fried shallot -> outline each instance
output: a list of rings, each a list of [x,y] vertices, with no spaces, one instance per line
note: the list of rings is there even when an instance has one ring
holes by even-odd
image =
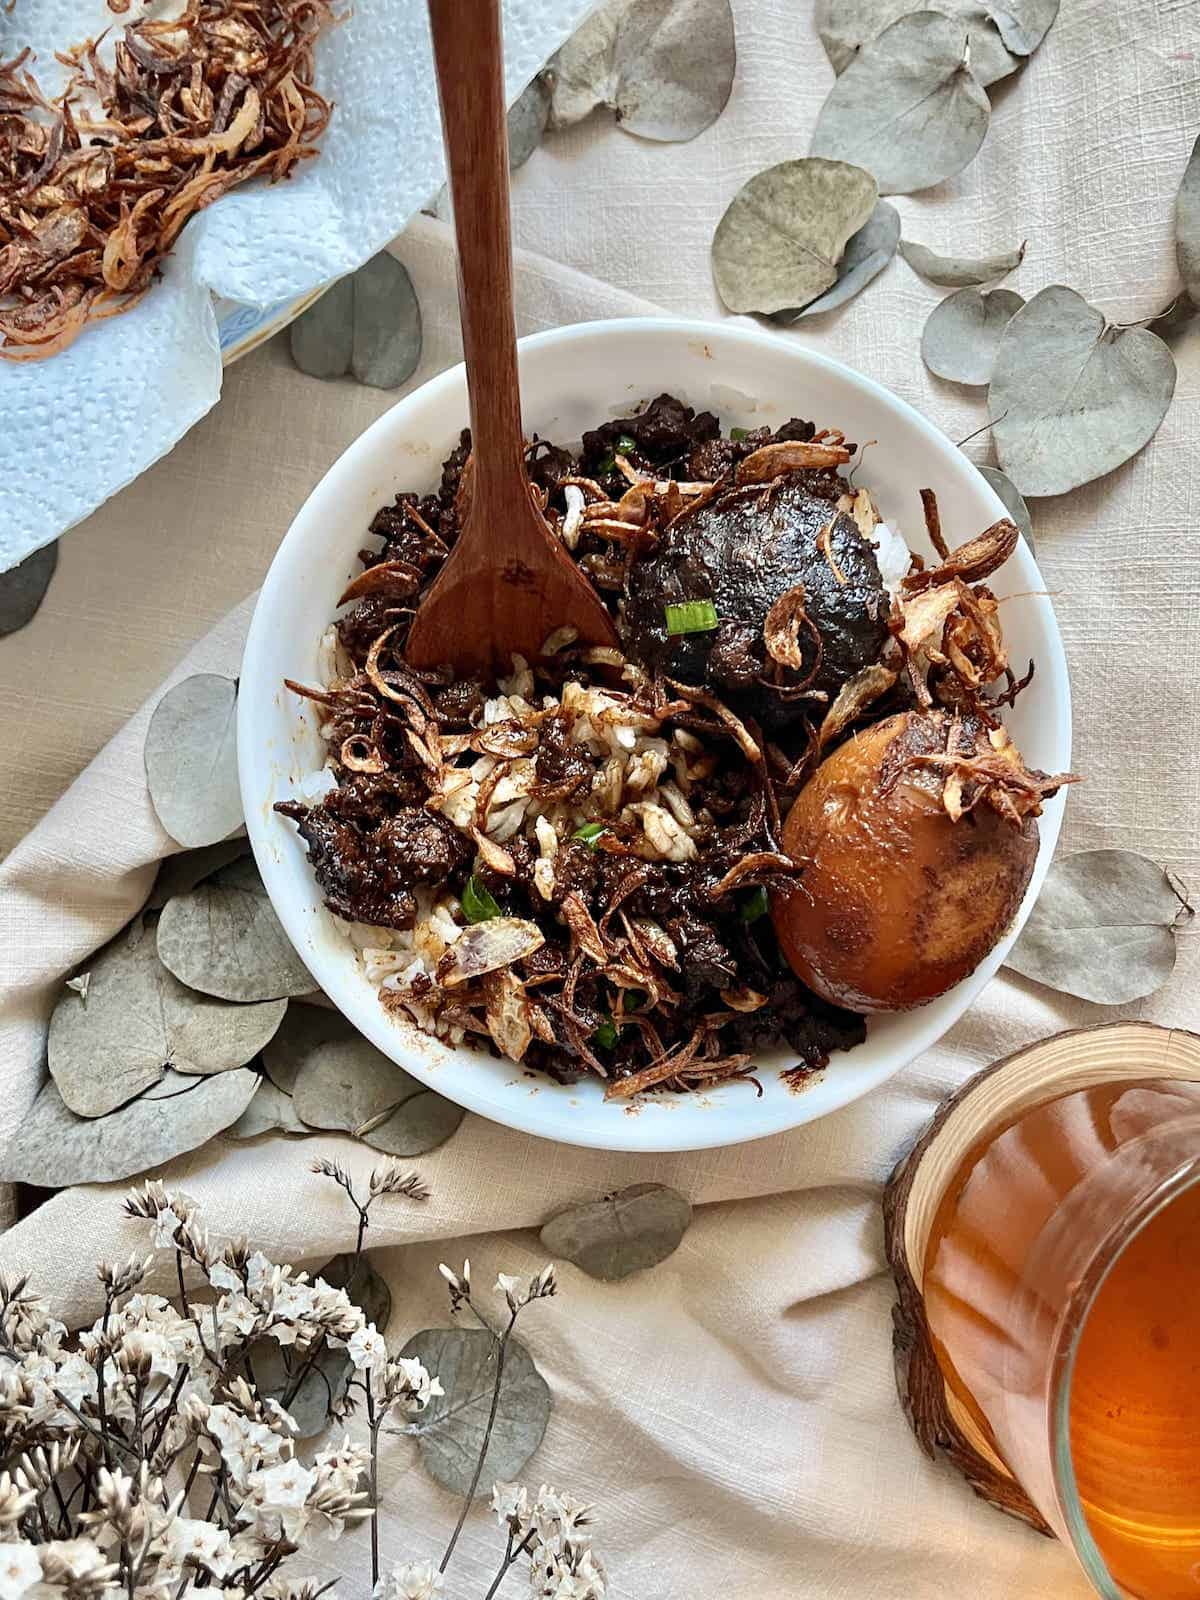
[[[86,39],[58,57],[69,73],[63,92],[49,99],[37,83],[28,49],[0,65],[0,358],[23,361],[45,358],[67,347],[92,322],[126,311],[145,293],[189,218],[256,175],[278,182],[315,154],[332,107],[314,86],[314,49],[319,35],[339,19],[328,0],[188,0],[180,16],[127,23],[113,39]]]

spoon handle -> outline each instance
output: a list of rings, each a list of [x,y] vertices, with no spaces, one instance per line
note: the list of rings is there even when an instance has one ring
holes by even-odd
[[[478,493],[481,476],[493,484],[520,485],[523,448],[513,301],[507,129],[499,0],[429,0],[429,12],[457,241],[459,299]]]

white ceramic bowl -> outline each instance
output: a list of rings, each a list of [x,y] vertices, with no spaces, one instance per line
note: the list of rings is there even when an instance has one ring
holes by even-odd
[[[324,760],[313,707],[284,690],[283,678],[319,683],[318,643],[344,586],[359,569],[356,557],[374,512],[400,490],[431,490],[468,414],[463,368],[438,376],[376,421],[331,468],[297,515],[270,568],[250,628],[241,678],[238,733],[245,816],[255,856],[280,919],[320,987],[379,1049],[444,1095],[487,1117],[537,1135],[590,1147],[651,1151],[692,1149],[747,1141],[815,1119],[864,1095],[934,1043],[960,1017],[1001,963],[1042,882],[1059,832],[1062,796],[1048,803],[1041,824],[1041,849],[1025,905],[1011,932],[973,976],[922,1010],[874,1018],[864,1045],[839,1056],[798,1094],[782,1083],[773,1058],[764,1057],[759,1075],[764,1093],[738,1082],[702,1094],[648,1096],[634,1106],[605,1102],[598,1081],[565,1087],[471,1048],[450,1048],[384,1011],[336,920],[325,909],[294,826],[270,809]],[[575,443],[585,429],[665,390],[720,415],[725,426],[776,426],[793,415],[841,428],[852,441],[874,440],[861,474],[887,517],[927,554],[918,489],[934,487],[950,542],[961,542],[1004,514],[1004,507],[964,454],[913,409],[867,378],[786,338],[738,327],[669,320],[621,320],[561,328],[521,342],[521,375],[526,428],[560,442]],[[1029,764],[1054,772],[1070,767],[1070,705],[1066,666],[1056,622],[1031,553],[1023,543],[996,581],[999,593],[1017,596],[1003,610],[1004,625],[1014,664],[1035,658],[1038,673],[1008,721]]]

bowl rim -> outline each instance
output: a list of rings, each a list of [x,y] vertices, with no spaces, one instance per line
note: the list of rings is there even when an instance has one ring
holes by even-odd
[[[941,1040],[960,1020],[998,969],[1020,932],[1041,887],[1059,839],[1065,798],[1062,793],[1047,804],[1040,822],[1042,844],[1026,895],[1014,922],[983,963],[938,1001],[955,996],[947,1015],[939,1011],[886,1058],[836,1082],[824,1075],[820,1109],[807,1114],[806,1095],[758,1099],[733,1121],[718,1113],[706,1118],[654,1117],[652,1137],[643,1136],[643,1117],[618,1114],[601,1124],[578,1103],[563,1100],[549,1117],[540,1114],[538,1094],[513,1095],[505,1104],[474,1086],[467,1072],[449,1089],[443,1079],[436,1091],[467,1109],[525,1134],[579,1147],[652,1154],[725,1147],[785,1133],[829,1115],[872,1092]],[[383,412],[330,465],[300,505],[276,551],[255,602],[244,648],[237,713],[239,777],[249,842],[273,908],[295,948],[337,1010],[379,1050],[411,1074],[431,1079],[436,1069],[410,1053],[364,978],[361,994],[347,994],[336,973],[322,974],[320,954],[307,943],[304,908],[281,885],[282,866],[269,842],[270,808],[262,805],[263,783],[256,710],[277,689],[264,668],[280,596],[290,589],[289,567],[319,534],[325,508],[335,509],[340,484],[357,473],[377,442],[402,426],[409,413],[437,403],[453,390],[465,390],[465,368],[461,362],[438,373]],[[758,328],[679,317],[622,317],[562,325],[520,338],[519,355],[599,338],[652,333],[688,340],[756,347],[849,382],[904,418],[936,455],[975,468],[969,457],[917,409],[883,385],[837,359],[805,345],[792,345]],[[1069,770],[1073,729],[1070,685],[1062,636],[1052,603],[1047,595],[1048,624],[1038,675],[1053,697],[1060,736],[1060,770]],[[999,517],[1009,513],[977,468],[974,476]],[[457,1060],[462,1047],[444,1047]],[[928,1007],[903,1014],[916,1019]],[[312,904],[321,906],[314,882]]]

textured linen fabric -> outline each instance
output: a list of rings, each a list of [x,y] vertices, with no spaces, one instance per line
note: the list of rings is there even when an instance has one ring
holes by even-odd
[[[477,1283],[541,1262],[534,1230],[557,1205],[636,1181],[669,1181],[692,1196],[697,1218],[677,1254],[653,1272],[607,1287],[565,1268],[560,1301],[528,1312],[524,1336],[555,1392],[555,1415],[528,1473],[597,1503],[598,1537],[618,1600],[904,1600],[963,1595],[1063,1600],[1089,1592],[1068,1553],[981,1505],[951,1473],[921,1458],[895,1400],[878,1200],[880,1182],[944,1093],[989,1060],[1062,1027],[1132,1016],[1196,1027],[1197,940],[1185,934],[1175,979],[1148,1003],[1118,1010],[1075,1003],[1004,974],[947,1038],[877,1093],[810,1128],[729,1150],[644,1158],[566,1149],[468,1117],[449,1145],[416,1163],[434,1191],[427,1205],[384,1201],[369,1240],[397,1298],[390,1340],[447,1320],[436,1261],[470,1254]],[[236,672],[250,602],[225,615],[257,581],[296,508],[333,459],[394,397],[298,375],[278,341],[229,372],[221,404],[161,463],[65,541],[56,583],[32,627],[0,643],[1,844],[10,845],[61,795],[0,869],[0,1138],[18,1121],[42,1080],[44,1022],[61,976],[135,912],[166,842],[147,801],[140,752],[149,711],[167,681],[197,670]],[[1170,209],[1200,117],[1200,30],[1191,7],[1166,0],[1066,0],[1056,26],[1025,72],[997,89],[990,137],[968,173],[924,195],[898,200],[906,235],[946,252],[980,253],[1030,240],[1017,289],[1070,282],[1119,322],[1152,315],[1176,293]],[[1153,445],[1103,482],[1033,507],[1039,558],[1064,631],[1076,708],[1075,766],[1088,780],[1071,795],[1061,849],[1137,847],[1200,886],[1199,505],[1194,442],[1200,431],[1200,339],[1180,344],[1177,398]],[[706,254],[713,225],[740,183],[767,163],[803,153],[831,78],[805,2],[736,0],[740,57],[735,95],[721,122],[688,147],[643,145],[600,119],[549,140],[518,177],[515,196],[520,329],[661,309],[716,316]],[[353,1237],[343,1196],[306,1170],[314,1155],[337,1156],[361,1181],[374,1162],[365,1148],[333,1136],[239,1146],[217,1140],[163,1174],[199,1204],[216,1236],[244,1234],[277,1257],[318,1263]],[[958,440],[986,421],[982,394],[932,380],[918,359],[920,324],[940,296],[899,261],[846,309],[778,334],[842,358],[913,402]],[[0,1270],[31,1270],[69,1321],[95,1313],[94,1260],[137,1250],[145,1235],[119,1212],[125,1184],[65,1191],[0,1238]],[[439,1554],[455,1505],[425,1477],[407,1440],[387,1439],[381,1538],[385,1561]],[[414,276],[427,324],[420,381],[458,356],[451,248],[443,225],[421,218],[395,246]],[[465,1535],[448,1593],[482,1594],[499,1556],[482,1512]],[[359,1535],[327,1553],[349,1596],[368,1589]]]

